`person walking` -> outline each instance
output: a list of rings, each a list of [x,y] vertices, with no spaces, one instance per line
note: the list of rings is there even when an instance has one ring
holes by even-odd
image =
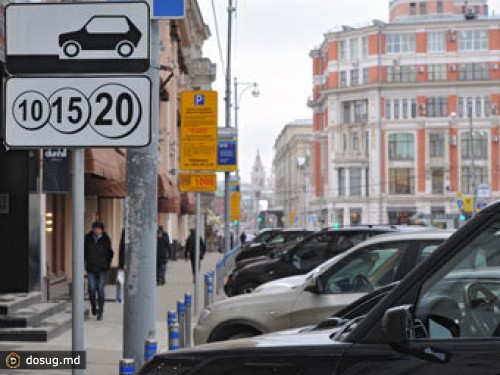
[[[246,242],[247,236],[244,230],[240,235],[240,241],[241,245],[244,245]]]
[[[189,255],[191,261],[191,265],[193,276],[194,278],[195,270],[195,254],[196,238],[195,229],[190,229],[190,234],[186,240],[185,247],[185,257],[187,262],[188,256]],[[205,254],[206,248],[204,243],[201,237],[199,239],[200,243],[200,247],[199,262],[201,268],[201,261]]]
[[[167,251],[167,262],[169,258],[170,258],[172,249],[171,247],[169,234],[164,229],[162,225],[159,226],[159,231],[161,231],[161,236],[162,240],[166,247]]]
[[[88,291],[91,303],[92,315],[97,315],[97,320],[102,320],[104,311],[105,295],[104,288],[107,276],[114,253],[111,246],[111,239],[106,233],[104,223],[97,221],[92,224],[92,231],[86,234],[84,241],[84,252],[85,268],[87,272],[88,280]]]
[[[167,242],[165,241],[164,234],[165,233],[160,226],[157,232],[157,286],[164,285],[165,283],[167,263],[168,262],[169,252],[167,246]]]

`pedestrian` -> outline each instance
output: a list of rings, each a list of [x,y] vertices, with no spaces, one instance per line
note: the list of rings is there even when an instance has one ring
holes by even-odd
[[[167,265],[169,253],[164,236],[164,232],[160,226],[157,232],[157,271],[156,276],[157,286],[163,285],[165,284],[166,272]]]
[[[111,246],[111,239],[106,233],[104,223],[97,221],[92,224],[92,230],[85,236],[84,243],[84,252],[85,266],[88,278],[88,291],[91,303],[92,315],[97,316],[97,320],[103,320],[105,296],[104,288],[107,276],[114,253]],[[96,300],[97,293],[97,302]]]
[[[240,235],[240,239],[241,245],[244,245],[246,242],[247,236],[244,230]]]
[[[161,231],[161,235],[163,242],[165,245],[167,249],[167,262],[170,257],[172,250],[170,242],[170,238],[168,232],[165,231],[162,225],[159,226],[159,231]]]
[[[185,247],[185,257],[187,262],[188,256],[189,255],[191,261],[191,265],[193,277],[195,273],[195,254],[196,238],[195,229],[190,229],[190,234],[186,240]],[[199,239],[200,243],[200,247],[199,262],[201,268],[201,260],[203,259],[206,249],[205,245],[201,237]]]

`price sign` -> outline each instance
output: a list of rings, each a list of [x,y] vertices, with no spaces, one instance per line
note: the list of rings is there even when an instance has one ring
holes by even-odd
[[[86,78],[16,78],[8,79],[6,84],[5,119],[5,141],[11,147],[109,147],[146,146],[150,139],[150,80],[146,77],[90,77]]]
[[[179,176],[179,187],[180,191],[187,192],[206,192],[215,191],[217,182],[216,175],[215,173],[203,174],[193,174],[181,173]]]

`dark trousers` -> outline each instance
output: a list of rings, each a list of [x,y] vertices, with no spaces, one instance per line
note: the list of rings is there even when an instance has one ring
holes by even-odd
[[[167,263],[157,263],[157,284],[164,284],[166,280],[166,275]]]
[[[93,309],[102,314],[103,313],[105,298],[105,287],[104,289],[107,273],[107,271],[103,271],[99,272],[88,272],[88,291],[91,303]],[[96,301],[96,292],[97,294],[98,301]]]
[[[194,278],[195,270],[195,260],[192,256],[192,258],[190,258],[192,271],[193,276]],[[201,269],[201,258],[199,264],[199,269]]]

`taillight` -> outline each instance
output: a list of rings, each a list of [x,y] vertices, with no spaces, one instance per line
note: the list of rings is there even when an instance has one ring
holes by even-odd
[[[232,274],[230,274],[226,277],[225,284],[227,285],[231,282],[232,276]]]

